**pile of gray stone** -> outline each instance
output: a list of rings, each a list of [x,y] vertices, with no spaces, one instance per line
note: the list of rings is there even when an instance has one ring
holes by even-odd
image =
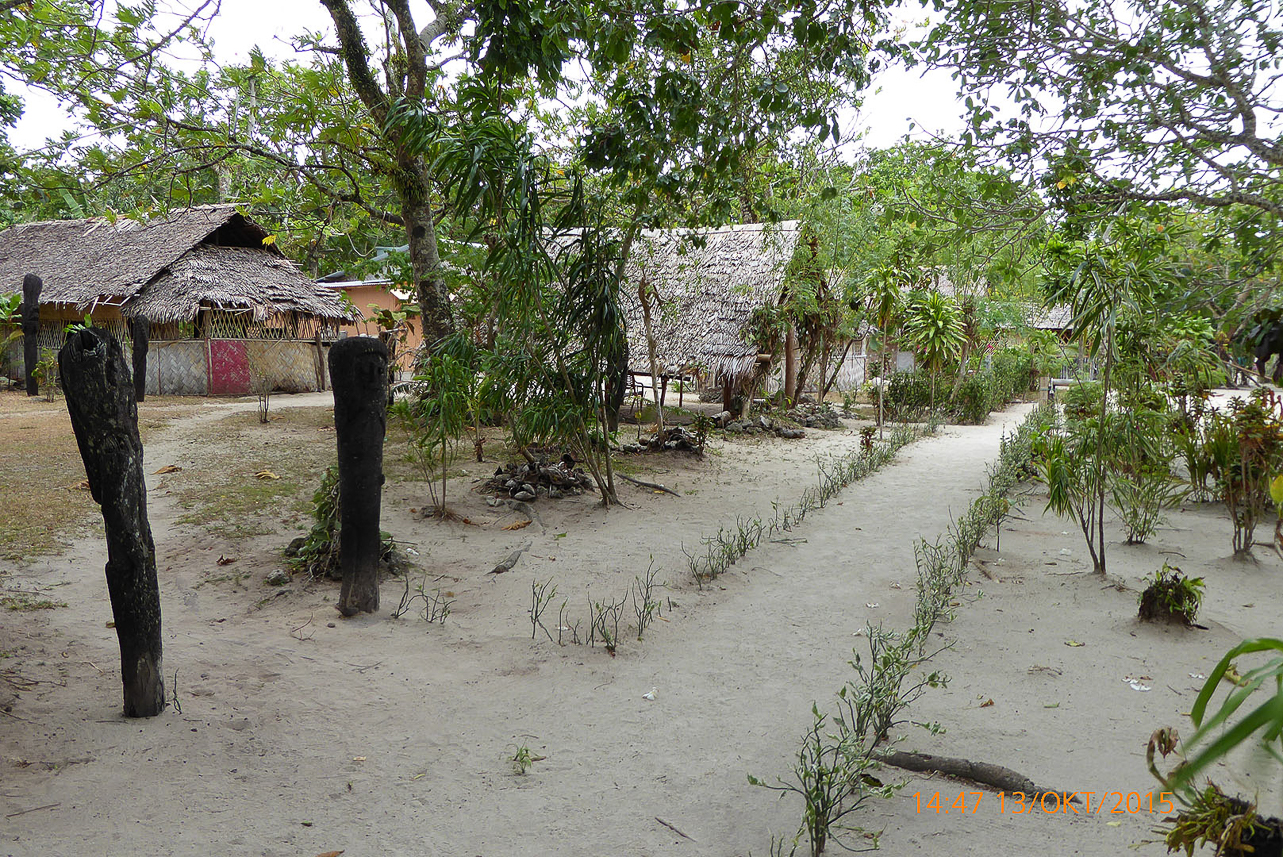
[[[535,463],[525,462],[498,468],[493,476],[477,487],[479,491],[505,495],[517,501],[531,501],[543,495],[551,499],[559,499],[566,496],[582,494],[585,489],[592,490],[592,481],[590,476],[575,466],[575,462],[567,455],[553,465],[542,459]]]
[[[640,440],[636,443],[621,444],[620,451],[627,454],[634,454],[649,451],[684,451],[702,453],[705,440],[699,434],[679,425],[667,426],[662,435],[658,434]]]
[[[843,427],[838,415],[830,405],[826,403],[815,404],[809,403],[803,403],[786,412],[787,418],[807,428],[828,429],[839,429]]]
[[[730,412],[724,411],[715,417],[715,423],[729,433],[754,435],[763,434],[768,434],[787,439],[800,439],[805,437],[805,432],[800,428],[782,424],[765,415],[732,419]]]

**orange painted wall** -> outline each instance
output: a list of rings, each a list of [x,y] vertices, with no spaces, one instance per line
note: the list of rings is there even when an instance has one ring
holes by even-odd
[[[374,312],[369,305],[373,304],[382,309],[397,310],[401,309],[402,301],[389,291],[390,285],[369,283],[343,287],[342,291],[355,306],[368,318],[373,318]],[[406,322],[409,329],[405,341],[397,345],[397,363],[404,368],[408,367],[413,355],[422,343],[422,336],[419,319],[415,318]],[[380,331],[379,325],[371,320],[342,325],[341,330],[351,335],[362,335],[377,336]]]

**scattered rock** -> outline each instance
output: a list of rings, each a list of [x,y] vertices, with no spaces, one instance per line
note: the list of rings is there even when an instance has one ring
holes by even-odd
[[[670,425],[662,433],[658,433],[635,444],[628,444],[621,446],[621,451],[627,453],[636,453],[648,451],[675,450],[694,452],[698,454],[702,453],[706,437],[681,425]]]
[[[803,403],[785,413],[787,418],[805,428],[834,429],[840,429],[842,425],[837,414],[829,404],[809,404]]]
[[[549,465],[544,457],[534,463],[522,462],[497,469],[492,477],[479,483],[477,491],[504,494],[515,500],[524,501],[535,500],[540,494],[553,497],[552,489],[557,489],[556,498],[581,494],[585,489],[593,490],[592,478],[581,469],[575,467],[573,459],[567,455],[563,455],[560,461]],[[499,505],[500,498],[491,498],[488,502],[493,507]]]
[[[266,584],[273,586],[283,586],[288,584],[291,580],[289,572],[284,569],[275,569],[266,576]]]
[[[806,434],[804,430],[796,428],[781,428],[776,431],[777,436],[784,439],[801,439],[805,438]]]

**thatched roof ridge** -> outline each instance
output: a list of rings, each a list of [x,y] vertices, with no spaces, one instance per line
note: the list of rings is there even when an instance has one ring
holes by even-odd
[[[1072,326],[1073,314],[1072,307],[1066,304],[1058,304],[1050,307],[1034,306],[1030,307],[1026,315],[1026,322],[1031,329],[1053,330],[1068,330]]]
[[[143,222],[121,217],[110,223],[106,218],[25,223],[0,232],[0,294],[18,291],[24,274],[34,273],[43,279],[42,302],[71,304],[83,308],[99,302],[122,304],[167,266],[195,245],[212,237],[219,243],[261,247],[267,231],[238,213],[233,205],[192,207],[165,218]],[[279,250],[269,249],[270,254],[280,256]]]
[[[648,373],[649,360],[641,307],[636,288],[644,277],[657,293],[662,305],[652,308],[652,324],[661,371],[676,373],[687,367],[699,366],[709,369],[728,361],[737,364],[755,355],[755,349],[744,345],[743,333],[754,309],[779,301],[785,268],[795,250],[800,229],[797,220],[774,224],[745,224],[705,230],[666,230],[644,231],[635,242],[626,268],[623,298],[627,320],[631,369]],[[693,235],[703,239],[703,247],[691,243]]]
[[[125,218],[48,221],[20,224],[0,232],[0,294],[17,292],[25,274],[33,273],[43,278],[42,304],[68,304],[82,311],[102,303],[119,305],[126,316],[145,317],[157,322],[193,320],[202,306],[249,310],[257,321],[279,312],[296,311],[331,319],[346,319],[349,315],[334,295],[317,287],[272,244],[263,243],[269,232],[230,205],[209,205],[177,211],[168,217],[142,221]]]
[[[121,311],[126,317],[146,317],[154,323],[193,321],[202,307],[252,312],[253,321],[263,321],[277,314],[291,311],[327,319],[348,320],[349,314],[332,290],[316,287],[285,258],[265,256],[261,248],[223,247],[202,244],[194,247],[170,266]]]

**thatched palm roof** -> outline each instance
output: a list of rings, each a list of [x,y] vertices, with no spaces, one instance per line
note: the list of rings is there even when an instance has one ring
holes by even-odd
[[[243,309],[252,313],[254,321],[263,321],[277,314],[292,311],[324,318],[347,319],[331,288],[317,288],[286,259],[264,254],[259,248],[219,247],[201,244],[194,247],[169,266],[122,310],[126,316],[144,317],[157,323],[193,320],[202,306],[215,306],[226,309]]]
[[[1057,330],[1067,330],[1071,327],[1073,315],[1072,308],[1068,305],[1061,304],[1050,307],[1035,306],[1030,308],[1026,315],[1026,321],[1029,327],[1034,329]]]
[[[347,319],[348,313],[332,293],[318,288],[273,245],[263,245],[267,231],[228,205],[194,207],[165,218],[142,222],[124,218],[111,222],[104,218],[26,223],[0,232],[0,294],[17,292],[26,273],[38,274],[44,282],[41,303],[72,305],[79,311],[104,303],[121,306],[124,315],[146,317],[155,322],[194,320],[201,307],[251,311],[256,321],[281,312],[292,311],[329,319]]]
[[[662,305],[652,308],[652,324],[661,371],[675,373],[689,367],[730,369],[722,364],[752,363],[756,351],[744,343],[743,333],[754,310],[780,300],[785,268],[796,247],[799,231],[796,220],[777,224],[746,224],[706,230],[664,230],[643,232],[634,244],[626,269],[624,295],[630,354],[630,368],[640,372],[650,372],[644,324],[637,288],[643,277],[657,293]],[[703,238],[703,247],[691,243],[691,237]]]

